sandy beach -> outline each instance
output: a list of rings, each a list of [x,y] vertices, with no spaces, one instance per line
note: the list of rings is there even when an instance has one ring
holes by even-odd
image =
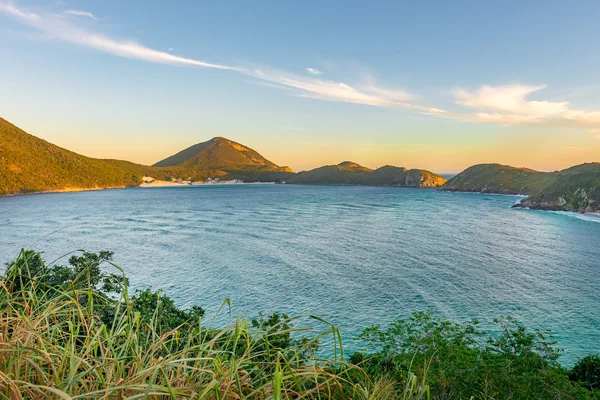
[[[179,181],[181,182],[173,181],[168,181],[154,180],[150,182],[146,180],[138,186],[142,188],[161,187],[193,186],[216,185],[226,185],[249,184],[257,184],[255,183],[247,183],[240,180],[216,180],[209,180],[201,182]],[[262,184],[273,183],[275,182],[261,182]]]
[[[184,182],[186,183],[181,182],[165,181],[155,180],[151,182],[144,182],[139,185],[139,187],[143,188],[158,187],[163,187],[182,186],[188,186],[191,184],[188,182]]]

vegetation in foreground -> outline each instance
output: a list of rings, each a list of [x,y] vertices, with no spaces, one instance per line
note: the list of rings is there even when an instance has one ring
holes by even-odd
[[[197,306],[186,310],[178,308],[169,297],[149,289],[130,295],[126,279],[119,268],[111,264],[111,252],[83,253],[70,257],[68,266],[46,265],[39,253],[25,249],[7,268],[0,284],[0,397],[8,399],[34,398],[173,399],[277,399],[290,398],[325,399],[600,399],[600,357],[593,355],[584,357],[570,370],[561,367],[557,360],[559,355],[550,336],[542,332],[529,330],[510,318],[498,319],[499,331],[492,334],[481,332],[476,321],[462,324],[440,320],[428,312],[415,313],[409,318],[395,321],[385,329],[375,326],[365,330],[359,339],[367,345],[365,351],[345,357],[339,331],[326,321],[312,316],[326,328],[321,332],[294,327],[300,320],[277,313],[249,320],[241,318],[228,327],[216,329],[207,324],[203,309]],[[333,348],[318,350],[318,341],[326,335],[332,336]],[[319,354],[332,354],[330,359],[319,358]]]

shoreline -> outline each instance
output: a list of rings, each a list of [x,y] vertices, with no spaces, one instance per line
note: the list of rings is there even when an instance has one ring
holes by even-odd
[[[588,212],[569,211],[563,210],[551,210],[539,209],[528,207],[512,207],[515,209],[534,211],[540,211],[546,213],[552,213],[558,215],[562,215],[577,218],[584,221],[595,222],[600,223],[600,211]]]
[[[525,198],[529,196],[528,194],[505,193],[490,192],[476,191],[465,191],[439,188],[438,190],[442,192],[456,193],[471,194],[493,195],[508,196],[512,196],[523,197]]]
[[[599,223],[600,221],[600,211],[595,211],[597,212],[585,212],[581,214],[587,216],[589,217],[594,218],[595,218],[599,219]]]
[[[83,188],[68,188],[52,190],[42,191],[21,192],[4,194],[0,194],[0,198],[7,197],[12,197],[32,195],[48,194],[57,193],[73,193],[80,192],[97,191],[117,189],[123,189],[132,187],[136,186],[115,186],[111,187],[105,187]]]
[[[0,194],[0,198],[11,197],[58,193],[70,193],[107,190],[135,188],[144,188],[177,187],[200,186],[223,185],[247,185],[270,184],[276,184],[276,182],[245,182],[233,180],[231,181],[226,181],[210,183],[201,183],[197,182],[191,183],[182,183],[163,181],[158,181],[158,185],[153,183],[127,186],[95,187],[93,188],[67,188],[52,190],[41,191],[21,192],[2,194]]]

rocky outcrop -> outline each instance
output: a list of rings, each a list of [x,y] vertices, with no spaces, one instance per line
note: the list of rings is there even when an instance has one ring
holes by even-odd
[[[541,172],[523,168],[517,168],[496,164],[480,164],[468,168],[446,183],[440,190],[506,194],[523,194],[529,196],[513,207],[560,211],[591,212],[600,211],[600,163],[586,163],[560,171],[550,172]]]
[[[446,183],[446,179],[434,173],[424,170],[420,170],[412,169],[407,171],[406,186],[414,187],[429,188],[436,188],[440,187]]]
[[[600,212],[600,197],[596,196],[591,197],[588,189],[579,187],[572,194],[544,199],[544,195],[539,195],[531,196],[514,205],[513,208],[527,208],[540,210],[557,211],[564,211],[581,212],[585,213],[590,212]]]

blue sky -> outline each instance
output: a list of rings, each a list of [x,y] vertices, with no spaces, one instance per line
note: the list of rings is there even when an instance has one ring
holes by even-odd
[[[600,88],[598,47],[600,2],[552,1],[278,2],[178,2],[56,1],[0,0],[0,115],[37,136],[85,155],[152,163],[190,145],[221,135],[253,147],[272,161],[298,170],[350,160],[372,167],[388,164],[429,169],[442,173],[457,172],[474,163],[495,162],[551,170],[587,161],[600,161]]]

